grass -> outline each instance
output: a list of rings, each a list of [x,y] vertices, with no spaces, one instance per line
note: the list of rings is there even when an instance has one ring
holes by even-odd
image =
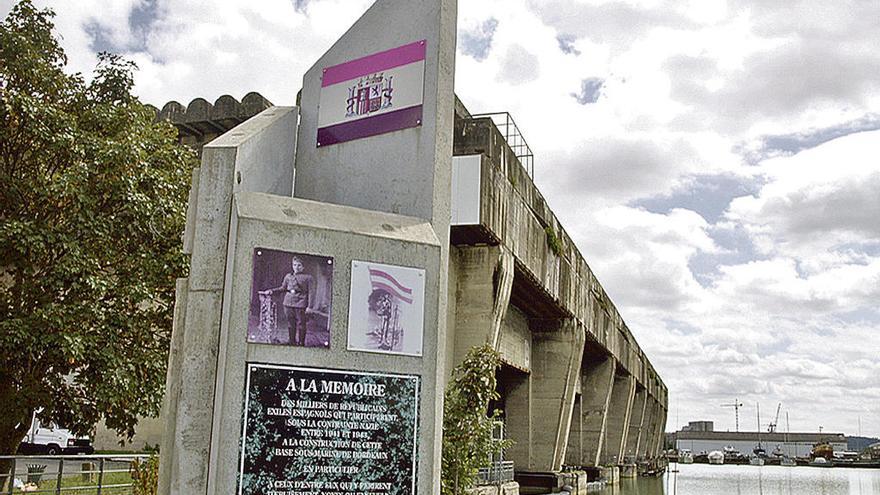
[[[93,474],[91,480],[85,480],[80,473],[65,474],[61,481],[61,490],[57,493],[57,474],[46,473],[38,484],[38,491],[24,492],[19,489],[14,490],[14,494],[26,493],[35,494],[52,494],[59,493],[65,495],[98,495],[98,473]],[[101,495],[126,495],[132,493],[132,486],[108,488],[109,485],[132,484],[133,480],[129,472],[109,472],[105,470],[102,482]],[[124,469],[120,467],[115,469]]]

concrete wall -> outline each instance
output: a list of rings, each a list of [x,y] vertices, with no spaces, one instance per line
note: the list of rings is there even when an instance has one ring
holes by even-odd
[[[460,225],[453,227],[452,238],[456,245],[487,243],[498,244],[513,255],[526,280],[533,284],[532,293],[541,296],[528,301],[529,305],[540,305],[574,317],[588,331],[595,342],[618,360],[622,369],[638,378],[639,382],[647,382],[650,377],[656,379],[657,374],[632,335],[623,319],[582,256],[494,124],[487,118],[456,120],[454,153],[458,156],[479,155],[481,168],[479,188],[480,200],[479,224],[474,227]],[[664,402],[666,391],[661,380],[655,380],[648,393]],[[549,248],[546,229],[553,231],[561,246],[559,255]]]
[[[511,304],[507,310],[501,326],[501,334],[499,348],[503,361],[508,364],[524,371],[529,371],[531,367],[532,345],[532,336],[527,317],[519,310]]]
[[[149,418],[141,417],[137,422],[135,435],[130,441],[123,437],[117,435],[114,431],[107,428],[102,420],[97,426],[93,440],[93,445],[96,451],[141,451],[154,448],[161,445],[166,424],[162,418]]]
[[[665,418],[668,391],[614,305],[505,140],[490,118],[466,118],[463,111],[455,126],[454,154],[465,158],[457,161],[457,177],[479,177],[478,181],[457,187],[455,201],[468,206],[452,229],[451,240],[458,249],[484,257],[474,264],[473,254],[460,259],[459,274],[466,272],[470,275],[458,277],[455,361],[459,360],[466,347],[491,339],[493,331],[490,310],[507,296],[511,302],[503,320],[499,347],[507,363],[531,373],[508,389],[508,435],[519,442],[509,455],[521,470],[557,470],[563,464],[588,466],[656,456]],[[510,293],[498,295],[491,275],[501,256],[507,252],[514,259],[515,275]],[[570,339],[552,328],[556,322],[568,320],[583,332],[583,338]],[[525,366],[516,353],[530,340],[529,366]],[[523,318],[529,323],[530,339],[523,335]],[[551,249],[550,234],[557,239],[558,249]],[[469,307],[467,318],[462,318],[465,304]],[[467,335],[462,335],[462,324],[468,325]],[[483,317],[471,316],[471,310]]]
[[[190,277],[178,281],[173,329],[163,410],[165,424],[160,471],[160,494],[184,494],[205,493],[208,489],[215,396],[224,294],[229,282],[226,269],[233,215],[233,194],[254,189],[287,196],[291,193],[297,117],[296,108],[273,107],[266,110],[203,148],[201,167],[195,172],[184,236],[184,251],[191,256]]]

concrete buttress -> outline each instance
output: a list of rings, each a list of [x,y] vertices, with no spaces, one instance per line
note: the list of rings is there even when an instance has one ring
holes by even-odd
[[[635,379],[632,375],[626,374],[622,375],[616,374],[614,380],[614,385],[609,406],[606,428],[607,445],[602,456],[602,464],[618,464],[622,462],[627,438],[629,420],[634,399],[636,384]]]
[[[656,428],[655,424],[659,415],[658,412],[658,404],[655,398],[649,395],[647,399],[642,439],[639,445],[639,456],[644,457],[650,457],[652,448],[654,443],[655,433]]]
[[[624,456],[634,461],[639,457],[639,445],[645,426],[645,414],[647,405],[648,395],[647,389],[643,387],[639,386],[636,391],[629,423],[629,429]]]
[[[581,450],[578,461],[571,463],[592,466],[599,465],[606,435],[607,415],[614,385],[615,361],[611,356],[603,356],[596,360],[584,361],[581,372],[581,402],[580,406],[581,414],[580,423],[572,422],[579,427],[578,440]]]
[[[458,263],[456,296],[455,333],[454,353],[453,363],[458,364],[463,361],[467,353],[472,347],[489,343],[497,350],[500,341],[501,325],[508,308],[513,280],[513,256],[499,246],[466,246],[458,249],[456,254]]]
[[[541,471],[559,471],[564,461],[576,390],[585,340],[585,330],[573,319],[566,319],[558,323],[556,328],[549,328],[533,333],[532,365],[533,425],[533,454],[530,469]]]

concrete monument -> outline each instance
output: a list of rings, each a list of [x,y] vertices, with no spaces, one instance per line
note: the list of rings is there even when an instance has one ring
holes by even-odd
[[[378,0],[304,76],[301,108],[270,108],[204,147],[201,167],[194,175],[184,248],[192,256],[190,277],[179,281],[165,407],[166,429],[162,449],[160,494],[369,494],[382,495],[439,493],[439,485],[448,265],[456,14],[456,0]]]

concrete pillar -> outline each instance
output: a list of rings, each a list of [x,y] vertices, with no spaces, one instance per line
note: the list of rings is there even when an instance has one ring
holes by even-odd
[[[513,461],[516,470],[530,470],[532,455],[532,398],[531,375],[517,374],[510,384],[505,402],[505,425],[506,436],[514,442],[513,446],[505,451],[505,460]]]
[[[582,386],[577,387],[572,410],[572,415],[571,424],[569,429],[568,444],[566,450],[565,464],[571,466],[579,466],[584,465],[582,461],[584,450],[583,418],[582,405],[583,399],[581,391]]]
[[[634,399],[636,383],[634,377],[628,374],[622,375],[616,374],[614,378],[614,385],[610,402],[606,427],[606,435],[607,447],[602,457],[603,464],[613,463],[618,464],[622,463],[628,431],[628,425]]]
[[[567,445],[578,376],[581,366],[585,336],[584,328],[572,318],[559,322],[557,328],[537,329],[533,334],[532,359],[532,423],[533,431],[541,433],[533,436],[532,461],[530,469],[540,471],[561,471]]]
[[[651,458],[653,455],[651,449],[654,447],[656,427],[655,423],[658,416],[658,404],[655,398],[649,395],[647,400],[643,433],[643,437],[640,442],[639,451],[639,455],[646,458]]]
[[[581,444],[581,454],[578,464],[589,466],[598,466],[602,455],[606,433],[607,415],[612,394],[616,364],[614,358],[607,356],[603,356],[596,359],[591,359],[583,363],[581,379],[582,384],[581,407],[581,429],[579,433]]]
[[[457,278],[455,326],[455,337],[453,353],[453,366],[461,363],[471,348],[489,342],[497,349],[500,341],[501,325],[509,304],[514,274],[514,261],[511,253],[498,246],[463,246],[457,249],[456,257],[457,267]]]
[[[636,461],[639,456],[639,445],[643,432],[646,428],[644,422],[648,396],[647,390],[642,385],[637,385],[629,424],[629,428],[624,455],[631,462]]]
[[[180,364],[185,326],[185,313],[188,282],[187,278],[179,278],[176,282],[175,303],[172,326],[172,333],[166,377],[166,386],[162,409],[161,418],[165,423],[165,428],[162,437],[161,450],[164,454],[160,458],[160,469],[158,493],[162,495],[166,495],[170,493],[173,468],[176,464],[174,445],[178,403],[182,378],[180,372],[181,362]]]
[[[653,447],[653,457],[659,456],[663,448],[665,433],[665,428],[667,420],[667,410],[663,405],[659,405],[659,420],[657,424],[655,443]]]
[[[230,247],[229,233],[233,226],[233,193],[243,191],[256,191],[287,196],[291,194],[297,109],[292,107],[271,107],[237,127],[235,132],[227,134],[204,147],[197,180],[193,180],[184,239],[184,251],[191,254],[189,279],[178,282],[172,343],[166,384],[172,390],[165,402],[166,441],[163,446],[167,454],[160,469],[160,495],[199,494],[208,492],[212,437],[215,414],[215,396],[224,294],[228,288],[227,257]]]

